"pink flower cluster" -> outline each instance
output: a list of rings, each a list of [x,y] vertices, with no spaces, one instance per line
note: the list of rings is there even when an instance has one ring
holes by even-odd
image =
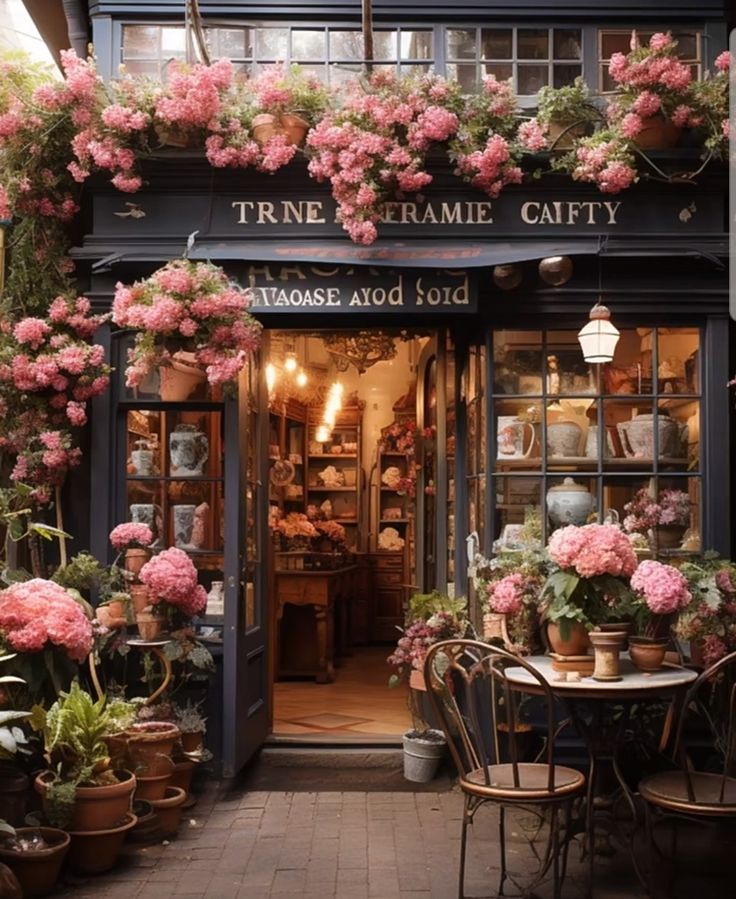
[[[650,39],[648,48],[640,48],[637,44],[629,54],[615,53],[611,56],[609,72],[614,81],[625,88],[644,89],[659,91],[683,91],[688,88],[692,80],[692,74],[688,66],[677,58],[675,53],[677,44],[669,34],[656,33]]]
[[[459,118],[451,108],[453,96],[459,102],[458,88],[435,76],[399,80],[383,71],[372,75],[367,91],[353,93],[339,112],[323,118],[309,134],[308,145],[313,154],[308,171],[318,181],[329,180],[343,226],[355,243],[371,244],[377,236],[376,225],[382,220],[384,203],[392,196],[419,192],[433,180],[424,169],[423,154],[432,144],[447,141],[458,131]],[[443,107],[434,102],[438,97],[450,98]]]
[[[615,194],[627,188],[638,179],[633,158],[625,144],[610,132],[600,132],[589,138],[585,138],[578,142],[575,152],[576,164],[573,169],[572,176],[574,180],[595,183],[603,193]]]
[[[177,63],[172,64],[172,71],[167,90],[159,96],[155,104],[155,116],[164,123],[175,126],[185,132],[192,129],[208,129],[213,130],[217,128],[217,120],[223,105],[223,95],[233,84],[233,67],[230,59],[221,59],[210,65],[196,64],[190,68]]]
[[[524,122],[519,127],[517,134],[518,141],[523,148],[532,152],[538,152],[547,149],[548,145],[548,125],[540,122],[535,118]]]
[[[339,522],[332,520],[321,521],[317,520],[314,524],[317,532],[331,541],[336,545],[344,545],[346,541],[346,533],[345,529]]]
[[[18,652],[39,652],[53,646],[59,647],[71,659],[77,662],[84,662],[92,648],[92,626],[83,609],[62,587],[51,581],[36,578],[25,582],[15,584],[0,592],[0,633],[12,649]]]
[[[641,533],[645,534],[651,529],[661,525],[687,526],[690,522],[692,503],[689,496],[685,491],[668,488],[662,489],[656,502],[647,489],[643,487],[634,495],[633,499],[624,506],[624,510],[627,514],[623,522],[624,529],[629,533]]]
[[[631,587],[645,602],[650,612],[659,615],[671,614],[685,608],[692,601],[692,596],[688,588],[688,583],[683,574],[673,567],[653,560],[647,560],[642,562],[634,572],[631,578]]]
[[[512,573],[497,581],[489,583],[487,588],[490,610],[497,613],[513,615],[519,612],[522,606],[525,583],[525,578],[519,573]]]
[[[389,664],[406,673],[413,668],[421,670],[428,650],[433,643],[462,636],[465,629],[455,616],[448,612],[438,612],[427,621],[418,618],[406,628],[397,642],[397,647],[387,660]]]
[[[522,175],[521,169],[514,162],[508,141],[500,135],[495,134],[488,138],[484,148],[467,154],[460,154],[457,158],[457,168],[459,173],[474,186],[493,198],[497,198],[505,185],[521,183]]]
[[[151,529],[145,524],[128,522],[119,524],[110,532],[109,537],[110,542],[114,549],[120,552],[129,548],[136,547],[147,548],[153,541],[153,535]]]
[[[112,318],[116,325],[137,330],[135,345],[130,351],[126,377],[127,386],[139,385],[153,365],[167,360],[167,352],[162,344],[164,338],[193,339],[196,362],[206,367],[207,378],[211,384],[232,382],[245,364],[248,354],[258,348],[262,327],[247,313],[250,297],[248,292],[229,280],[222,269],[209,263],[194,263],[187,260],[175,260],[146,279],[129,286],[118,283],[113,303]]]
[[[153,557],[142,567],[139,576],[141,582],[151,590],[151,601],[153,605],[164,603],[179,611],[189,618],[198,614],[206,607],[207,595],[203,587],[198,584],[198,575],[197,570],[190,558],[183,550],[172,547]]]
[[[15,463],[10,476],[11,480],[34,487],[33,498],[40,503],[50,502],[52,496],[52,489],[62,484],[68,470],[77,466],[81,459],[81,450],[73,445],[72,437],[68,431],[58,430],[42,430],[41,425],[47,419],[31,415],[26,431],[20,428],[14,432],[11,439],[5,438],[5,445],[17,453]]]
[[[548,552],[553,561],[562,569],[573,570],[582,578],[592,578],[604,574],[620,577],[630,577],[636,569],[637,561],[636,556],[626,535],[615,525],[590,524],[580,527],[572,525],[556,530],[549,539]]]

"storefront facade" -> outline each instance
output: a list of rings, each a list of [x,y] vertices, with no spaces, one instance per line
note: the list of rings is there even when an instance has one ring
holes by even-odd
[[[131,516],[134,504],[160,509],[162,533],[175,526],[173,507],[207,503],[209,518],[198,562],[204,584],[224,580],[225,602],[222,653],[221,754],[225,773],[235,773],[266,738],[271,725],[270,695],[274,672],[273,611],[268,602],[269,398],[264,372],[270,332],[382,331],[421,333],[427,338],[417,367],[417,424],[433,430],[418,472],[413,583],[473,597],[468,574],[469,546],[488,554],[515,538],[531,516],[545,537],[554,524],[552,508],[568,477],[585,492],[596,519],[624,518],[624,507],[642,486],[685,491],[693,503],[687,551],[732,552],[731,414],[727,383],[732,343],[729,339],[725,169],[712,165],[692,184],[643,183],[612,197],[553,174],[506,190],[494,201],[459,181],[440,157],[431,168],[434,180],[422,199],[408,198],[387,205],[376,244],[358,247],[343,236],[328,189],[311,181],[301,160],[274,176],[212,170],[197,152],[171,150],[145,164],[146,188],[129,200],[100,182],[89,192],[91,228],[74,254],[89,277],[89,296],[100,311],[109,308],[116,281],[132,282],[186,251],[191,259],[212,260],[253,291],[252,311],[268,331],[262,357],[242,380],[238,396],[170,400],[157,391],[132,393],[123,386],[126,335],[108,331],[106,338],[117,381],[110,395],[95,401],[92,437],[90,550],[103,558],[110,526]],[[477,35],[479,46],[461,45],[445,9],[431,9],[418,19],[376,7],[377,29],[427,34],[410,42],[415,56],[391,61],[398,66],[431,65],[461,79],[476,79],[486,54],[481,31],[492,26],[512,34],[513,59],[495,61],[510,68],[522,98],[534,80],[517,54],[532,10],[509,12],[463,9],[465,42]],[[298,11],[303,32],[325,33],[325,60],[303,47],[292,9],[201,3],[225,41],[246,29],[254,41],[243,45],[243,63],[258,62],[259,47],[286,47],[290,59],[349,68],[352,61],[328,56],[336,20],[355,30],[355,9]],[[91,5],[93,34],[102,71],[113,72],[121,60],[153,73],[162,60],[130,52],[126,27],[181,27],[166,4],[100,2]],[[152,424],[163,443],[179,425],[195,424],[206,434],[209,462],[194,492],[178,472],[132,473],[128,463],[137,440],[150,436]],[[609,12],[607,22],[578,24],[572,13],[532,24],[555,44],[555,29],[580,32],[580,58],[566,63],[596,81],[606,32],[661,28],[649,4],[644,24]],[[599,296],[610,308],[622,336],[616,360],[605,368],[583,366],[576,335]],[[726,43],[722,9],[698,9],[661,24],[696,34],[694,64],[704,68]],[[544,77],[554,79],[561,62],[550,49]]]

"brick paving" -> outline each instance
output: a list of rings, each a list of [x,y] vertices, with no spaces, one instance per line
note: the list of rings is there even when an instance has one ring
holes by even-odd
[[[457,790],[442,792],[283,792],[221,787],[211,783],[194,808],[186,812],[177,840],[144,848],[129,847],[116,870],[99,877],[67,882],[54,899],[166,899],[173,896],[188,899],[452,899],[456,894],[462,797]],[[469,897],[495,895],[498,873],[495,810],[488,806],[480,810],[470,834],[467,891]],[[595,896],[599,899],[639,899],[645,894],[638,888],[624,856],[620,852],[612,859],[600,859]],[[531,870],[528,844],[519,836],[525,825],[523,817],[511,824],[510,868]],[[577,899],[584,895],[579,849],[575,843],[570,851],[571,864],[564,896]],[[680,895],[707,899],[702,877],[696,891]],[[552,893],[549,883],[535,891],[539,899],[550,899]],[[715,890],[713,897],[731,895],[730,891]]]

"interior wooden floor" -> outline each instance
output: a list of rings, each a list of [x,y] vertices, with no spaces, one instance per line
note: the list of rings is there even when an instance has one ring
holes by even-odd
[[[387,686],[392,670],[385,661],[392,650],[389,646],[353,647],[352,653],[335,672],[335,681],[331,684],[318,684],[311,680],[275,682],[273,736],[327,735],[331,737],[368,735],[377,736],[397,736],[411,727],[411,719],[407,704],[408,687],[402,686],[392,689]]]

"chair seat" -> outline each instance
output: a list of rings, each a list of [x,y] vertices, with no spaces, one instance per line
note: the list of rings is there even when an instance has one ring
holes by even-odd
[[[548,788],[549,774],[548,764],[530,763],[518,763],[519,786],[514,785],[513,765],[509,764],[492,765],[485,769],[475,769],[462,778],[460,784],[463,789],[476,795],[513,801],[552,800],[574,794],[583,790],[585,786],[585,778],[582,773],[574,769],[557,765],[554,768],[554,784],[552,792]],[[487,771],[489,783],[485,782]]]
[[[722,783],[721,775],[701,772],[689,772],[695,798],[694,802],[688,798],[687,776],[683,771],[663,771],[645,778],[639,784],[640,795],[649,803],[668,810],[698,815],[723,816],[736,816],[736,778],[726,778],[723,801],[719,800]]]

